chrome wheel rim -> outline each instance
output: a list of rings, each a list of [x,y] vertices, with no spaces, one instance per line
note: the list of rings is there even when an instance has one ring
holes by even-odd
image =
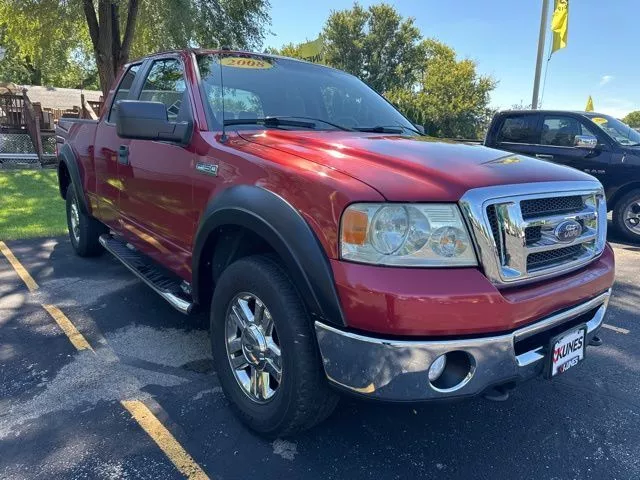
[[[253,401],[257,403],[265,403],[271,400],[278,390],[282,380],[282,359],[279,341],[272,316],[262,301],[255,295],[248,293],[240,293],[233,298],[228,308],[225,324],[225,339],[226,351],[230,366],[236,380],[242,391]]]
[[[625,226],[630,230],[636,233],[640,234],[640,197],[632,202],[626,207],[623,215],[624,221]]]
[[[71,204],[70,210],[70,214],[71,232],[74,239],[78,244],[80,238],[80,225],[79,212],[76,201],[74,199]]]

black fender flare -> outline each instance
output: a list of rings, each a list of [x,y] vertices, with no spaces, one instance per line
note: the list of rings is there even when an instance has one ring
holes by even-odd
[[[88,203],[83,189],[83,185],[77,158],[70,146],[68,144],[64,144],[60,149],[58,157],[59,161],[58,168],[58,178],[60,189],[60,193],[63,199],[66,193],[62,191],[62,187],[60,175],[60,169],[62,164],[64,164],[71,178],[71,182],[74,187],[79,204],[80,209],[83,214],[89,215]]]
[[[201,257],[209,236],[221,226],[234,226],[246,228],[262,238],[278,255],[284,263],[303,299],[313,320],[318,320],[340,326],[346,326],[327,255],[315,234],[309,225],[295,208],[280,196],[260,187],[247,185],[229,187],[210,201],[205,208],[195,237],[192,264],[193,283],[192,288],[193,298],[198,303],[203,296],[200,288],[201,268],[207,268]]]

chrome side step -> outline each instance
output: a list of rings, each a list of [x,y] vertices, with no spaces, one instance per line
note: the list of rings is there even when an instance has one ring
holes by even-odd
[[[131,249],[124,243],[108,234],[104,234],[99,237],[99,241],[101,245],[131,271],[176,309],[182,313],[187,314],[191,313],[194,305],[192,301],[186,298],[181,285],[183,281],[164,272],[147,257],[143,254]]]

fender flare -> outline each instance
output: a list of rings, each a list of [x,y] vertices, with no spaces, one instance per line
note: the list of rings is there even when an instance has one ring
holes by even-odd
[[[62,187],[60,175],[60,166],[64,164],[71,178],[72,185],[74,186],[76,197],[79,201],[80,210],[84,214],[89,215],[88,203],[83,189],[83,185],[77,158],[69,144],[64,144],[60,149],[58,157],[59,161],[58,168],[58,180],[60,188],[60,193],[63,198],[66,193],[62,191]]]
[[[209,236],[222,226],[236,226],[246,228],[265,240],[283,261],[313,319],[346,327],[327,254],[309,225],[294,207],[281,197],[258,186],[241,185],[229,188],[218,195],[208,203],[203,214],[195,237],[192,264],[193,281],[192,292],[196,304],[203,297],[199,283],[202,273],[200,268],[207,268],[205,263],[200,260]]]

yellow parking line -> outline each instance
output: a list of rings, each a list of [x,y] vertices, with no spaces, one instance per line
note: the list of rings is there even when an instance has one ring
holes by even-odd
[[[121,401],[122,405],[130,412],[132,416],[145,431],[155,442],[180,472],[190,479],[204,480],[209,478],[201,468],[142,401],[132,400],[134,401]],[[70,319],[56,306],[49,304],[41,304],[44,308],[63,331],[77,350],[94,350],[86,339],[79,331]],[[5,243],[0,240],[0,251],[7,259],[16,273],[26,285],[30,292],[37,290],[39,286]]]
[[[631,331],[624,328],[614,326],[607,324],[603,324],[603,327],[621,334],[629,334],[630,332]]]
[[[67,336],[77,350],[84,350],[88,349],[93,351],[93,349],[83,335],[79,332],[75,326],[61,310],[54,305],[46,304],[42,304],[42,306],[50,315]]]
[[[33,292],[39,288],[37,284],[31,276],[27,271],[17,259],[9,248],[3,241],[0,241],[0,252],[5,256],[12,266],[18,275],[26,285],[31,292]]]
[[[181,473],[190,479],[207,479],[209,478],[201,468],[166,428],[148,408],[143,402],[137,400],[125,401],[120,402],[131,414],[136,421],[155,442]]]

